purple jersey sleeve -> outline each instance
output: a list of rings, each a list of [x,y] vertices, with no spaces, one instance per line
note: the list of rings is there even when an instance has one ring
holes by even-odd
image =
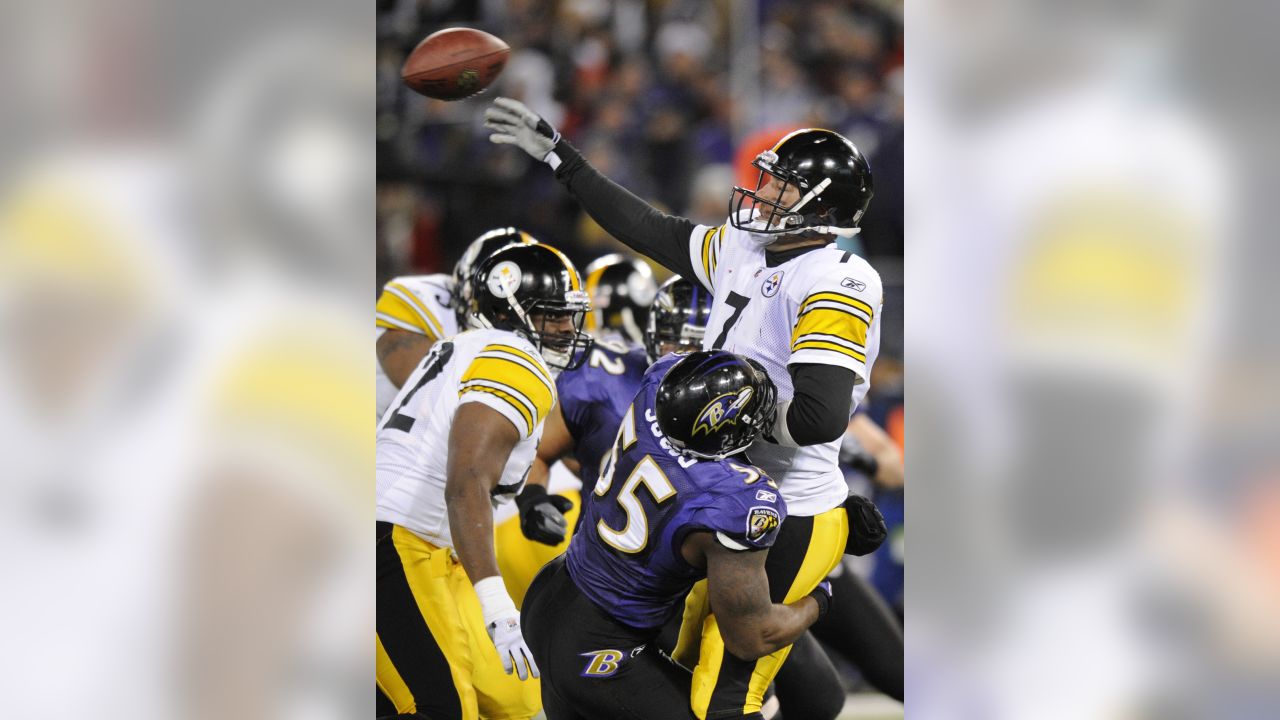
[[[727,548],[740,551],[766,549],[774,544],[780,527],[786,516],[786,505],[776,486],[757,468],[729,462],[703,465],[733,477],[717,483],[717,487],[730,488],[730,492],[716,493],[706,499],[691,515],[688,523],[691,529],[702,528],[716,533],[716,538]]]

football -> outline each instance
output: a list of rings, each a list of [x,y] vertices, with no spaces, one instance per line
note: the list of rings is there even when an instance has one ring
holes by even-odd
[[[510,55],[510,48],[503,40],[483,31],[469,28],[450,28],[433,33],[420,42],[409,55],[402,68],[401,78],[409,88],[427,97],[443,100],[458,100],[474,95],[490,85],[502,71]]]

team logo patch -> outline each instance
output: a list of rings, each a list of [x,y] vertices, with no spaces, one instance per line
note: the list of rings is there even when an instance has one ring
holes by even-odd
[[[865,291],[866,287],[865,283],[846,276],[841,283],[841,287],[849,288],[860,292]]]
[[[504,261],[497,264],[490,273],[487,282],[487,287],[496,298],[510,298],[519,287],[522,279],[522,273],[519,266],[511,261]]]
[[[767,277],[761,287],[762,294],[766,297],[772,297],[777,293],[784,275],[784,271],[778,271]]]
[[[727,424],[735,424],[742,410],[753,395],[753,387],[744,387],[736,393],[727,393],[714,399],[704,407],[695,420],[692,434],[696,436],[700,431],[710,434]]]
[[[582,677],[593,678],[605,678],[610,677],[616,673],[625,654],[622,650],[612,649],[604,649],[579,654],[590,659],[584,669],[580,674]]]
[[[758,490],[755,497],[758,501],[772,502],[776,502],[777,498],[777,494],[767,490]]]
[[[746,537],[750,542],[759,542],[766,538],[769,534],[778,528],[780,524],[780,514],[775,508],[762,506],[753,506],[748,513]]]

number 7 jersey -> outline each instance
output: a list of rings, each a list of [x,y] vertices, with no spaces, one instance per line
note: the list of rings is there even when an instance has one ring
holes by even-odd
[[[794,392],[787,366],[795,364],[827,364],[849,369],[857,375],[850,410],[852,414],[869,390],[869,380],[879,347],[883,293],[880,275],[863,259],[832,244],[805,252],[771,268],[767,263],[765,248],[750,237],[750,233],[727,224],[718,227],[696,226],[690,237],[690,257],[697,281],[711,290],[714,300],[704,340],[704,349],[723,349],[760,361],[777,388],[779,404],[791,400]],[[813,516],[842,504],[849,493],[838,464],[840,440],[798,448],[781,446],[760,439],[748,450],[748,457],[778,482],[792,515]]]
[[[437,342],[404,384],[377,428],[376,451],[377,520],[402,525],[437,546],[453,547],[444,494],[449,440],[457,409],[464,403],[479,402],[502,414],[520,432],[520,438],[510,454],[497,487],[490,492],[496,504],[510,500],[519,490],[537,449],[545,419],[556,399],[554,378],[531,343],[512,332],[497,330],[472,330]]]

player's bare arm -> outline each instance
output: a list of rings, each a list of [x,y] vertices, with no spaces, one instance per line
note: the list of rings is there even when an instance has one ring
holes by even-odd
[[[400,329],[391,328],[385,330],[376,343],[376,350],[378,361],[386,375],[396,387],[401,387],[434,344],[434,340],[424,335]]]
[[[493,510],[489,493],[499,482],[510,453],[520,439],[520,434],[514,425],[498,412],[480,403],[466,403],[458,408],[450,434],[445,497],[450,525],[458,557],[473,584],[485,578],[499,575],[493,541]]]
[[[543,434],[538,447],[537,454],[532,464],[525,485],[539,485],[547,488],[550,467],[560,460],[570,459],[574,446],[574,440],[568,429],[563,416],[561,405],[557,403],[549,414],[544,426]]]
[[[765,570],[766,551],[733,551],[722,546],[711,533],[697,532],[691,534],[682,547],[682,552],[687,560],[699,566],[705,565],[711,608],[716,617],[727,651],[744,660],[754,660],[790,645],[820,617],[820,604],[813,596],[807,596],[790,605],[773,603],[770,598],[768,581]]]
[[[902,454],[897,445],[889,435],[874,421],[862,414],[856,414],[849,424],[848,431],[855,437],[863,448],[875,461],[876,466],[873,475],[874,482],[881,487],[895,489],[903,487],[905,479]]]

